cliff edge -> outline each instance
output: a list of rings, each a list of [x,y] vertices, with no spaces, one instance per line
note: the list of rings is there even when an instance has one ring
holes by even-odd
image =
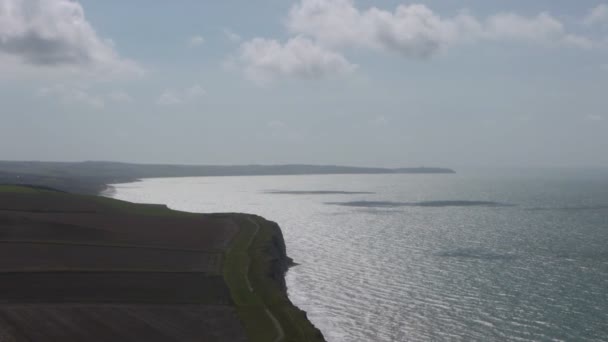
[[[325,341],[321,332],[308,319],[306,313],[295,306],[288,298],[285,280],[285,275],[288,269],[293,263],[292,259],[287,256],[285,242],[280,228],[278,224],[255,215],[243,214],[224,214],[232,218],[241,230],[233,241],[225,259],[224,277],[229,287],[235,304],[249,338],[253,341]]]

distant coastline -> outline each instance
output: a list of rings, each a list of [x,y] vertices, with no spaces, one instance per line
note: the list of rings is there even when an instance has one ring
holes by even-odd
[[[184,177],[255,176],[290,175],[354,174],[455,174],[454,170],[448,168],[432,167],[397,168],[381,168],[326,165],[293,164],[281,165],[180,165],[158,164],[136,164],[112,162],[91,161],[85,162],[50,162],[28,161],[0,161],[0,184],[10,184],[41,185],[68,192],[88,194],[97,194],[107,189],[109,184],[134,182],[143,178]]]

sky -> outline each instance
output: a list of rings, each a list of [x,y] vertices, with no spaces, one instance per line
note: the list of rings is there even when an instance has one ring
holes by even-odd
[[[395,167],[419,166],[562,167],[608,167],[608,2],[581,0],[438,1],[290,0],[226,1],[0,0],[0,160],[84,161],[98,160],[149,163],[214,164],[271,164],[300,163]]]

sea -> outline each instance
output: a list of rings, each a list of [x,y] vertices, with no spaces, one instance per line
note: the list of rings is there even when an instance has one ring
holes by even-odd
[[[280,224],[286,241],[288,255],[299,263],[286,274],[289,298],[302,309],[330,342],[419,341],[608,341],[608,170],[546,169],[458,169],[456,174],[322,175],[167,178],[145,179],[139,182],[114,185],[113,197],[139,203],[163,203],[174,209],[192,212],[243,212],[257,214]]]

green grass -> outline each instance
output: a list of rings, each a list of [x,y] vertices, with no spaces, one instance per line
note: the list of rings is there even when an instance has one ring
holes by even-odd
[[[197,213],[192,213],[173,210],[162,204],[146,204],[134,203],[101,196],[69,193],[58,191],[53,191],[52,189],[38,188],[34,186],[20,185],[0,185],[0,193],[4,192],[15,193],[35,194],[46,193],[51,193],[56,196],[62,196],[74,198],[79,198],[85,201],[95,202],[101,206],[113,210],[134,214],[157,216],[169,216],[173,217],[196,216],[201,216]]]
[[[266,252],[267,247],[275,233],[268,221],[262,220],[258,220],[261,228],[259,233],[251,247],[251,251],[254,255],[253,262],[250,267],[249,276],[254,287],[268,308],[274,315],[282,326],[286,336],[284,341],[320,341],[322,340],[317,329],[313,326],[307,318],[304,312],[295,307],[289,300],[286,293],[280,289],[274,281],[266,275],[269,271],[271,258]]]
[[[310,323],[303,312],[295,307],[289,300],[286,294],[268,275],[270,270],[271,258],[266,251],[273,237],[276,232],[268,221],[251,216],[240,215],[236,219],[241,230],[235,238],[226,256],[224,266],[224,278],[229,287],[239,315],[252,342],[267,342],[274,341],[278,336],[278,332],[266,311],[267,309],[275,316],[282,328],[285,335],[282,341],[302,342],[307,341],[323,341],[317,329]],[[256,225],[249,220],[254,219],[259,226],[259,230],[256,235]],[[249,290],[247,276],[254,291]]]
[[[102,196],[86,195],[73,195],[95,201],[100,204],[118,210],[134,214],[157,216],[182,217],[190,216],[191,217],[200,217],[201,213],[196,213],[174,210],[169,208],[163,204],[155,204],[135,203],[111,198]]]
[[[261,298],[254,292],[251,292],[248,286],[247,271],[251,261],[248,247],[251,241],[255,236],[256,228],[251,224],[243,224],[243,222],[239,222],[240,230],[233,240],[224,260],[224,278],[230,290],[235,305],[249,337],[252,342],[263,341],[272,341],[277,337],[277,333],[273,323],[265,311],[265,305]]]
[[[21,193],[38,193],[41,191],[39,190],[34,188],[22,186],[12,185],[0,185],[0,192]]]
[[[83,195],[75,195],[78,196],[85,197],[98,203],[117,210],[124,211],[129,213],[145,215],[164,216],[178,216],[199,215],[201,214],[196,214],[172,210],[166,206],[161,204],[138,204],[114,199],[106,197]]]
[[[145,204],[133,203],[101,196],[77,194],[68,193],[27,186],[15,185],[0,185],[0,193],[4,192],[15,193],[35,194],[44,193],[51,193],[56,196],[63,197],[80,198],[84,201],[90,201],[98,203],[101,206],[111,209],[125,212],[135,214],[158,216],[168,216],[179,217],[197,215],[199,214],[177,211],[170,209],[165,205],[159,204]]]

